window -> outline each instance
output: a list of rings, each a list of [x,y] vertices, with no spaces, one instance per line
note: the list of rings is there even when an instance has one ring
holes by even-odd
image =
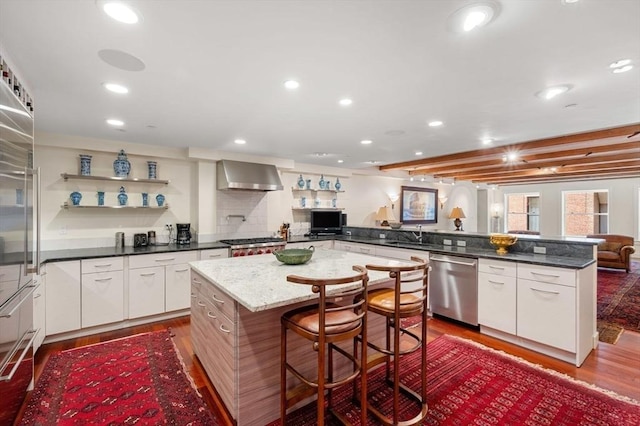
[[[506,231],[533,231],[540,232],[539,223],[540,218],[539,203],[539,193],[522,193],[518,194],[505,194],[506,218]]]
[[[590,190],[586,191],[563,191],[563,235],[568,236],[585,236],[589,234],[603,234],[608,233],[608,191],[604,190]]]

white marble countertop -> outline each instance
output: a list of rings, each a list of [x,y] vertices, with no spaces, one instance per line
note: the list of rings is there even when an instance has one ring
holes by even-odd
[[[208,260],[189,262],[192,268],[216,285],[228,295],[252,312],[261,311],[317,298],[317,294],[311,293],[311,286],[287,282],[287,276],[293,274],[311,278],[332,278],[352,276],[356,275],[352,268],[355,265],[365,266],[369,264],[386,265],[408,265],[413,262],[395,260],[348,252],[318,248],[309,262],[302,265],[284,265],[272,255],[265,255]],[[369,270],[369,285],[388,279],[388,273]],[[335,294],[354,286],[353,284],[332,286],[328,294]]]

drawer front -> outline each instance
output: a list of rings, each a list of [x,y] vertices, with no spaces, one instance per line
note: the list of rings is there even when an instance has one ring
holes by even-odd
[[[478,266],[478,271],[498,276],[517,277],[517,263],[513,262],[496,260],[490,259],[479,259]]]
[[[81,298],[82,306],[81,325],[83,328],[120,321],[124,319],[124,271],[112,271],[108,272],[91,274],[83,274],[82,279],[82,293]]]
[[[92,273],[102,272],[119,271],[123,270],[124,263],[122,255],[118,257],[113,257],[93,259],[89,259],[81,260],[81,270],[83,274]]]
[[[221,249],[213,249],[201,250],[200,253],[200,260],[207,260],[224,258],[228,258],[229,256],[229,249],[227,248],[223,248]]]
[[[570,269],[551,267],[536,265],[525,264],[519,263],[517,269],[517,273],[518,279],[523,279],[536,281],[553,284],[557,284],[566,286],[575,287],[576,285],[576,274],[574,270]]]
[[[206,283],[203,287],[203,292],[204,296],[208,302],[212,303],[218,311],[222,312],[228,318],[235,323],[235,304],[234,300],[219,289],[210,283]]]
[[[197,260],[198,255],[197,251],[188,251],[184,252],[175,252],[141,255],[129,256],[129,265],[130,269],[170,265],[175,264],[186,263]]]
[[[234,324],[224,315],[218,315],[216,322],[218,337],[218,348],[219,378],[220,394],[226,405],[235,410],[234,397],[234,384],[238,381],[235,379],[236,373],[235,363],[236,353],[236,344]]]
[[[526,280],[518,280],[517,313],[517,335],[528,339],[571,352],[576,352],[576,289],[571,287]]]

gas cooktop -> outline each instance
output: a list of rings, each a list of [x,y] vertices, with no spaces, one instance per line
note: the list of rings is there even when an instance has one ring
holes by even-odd
[[[260,244],[271,243],[280,243],[280,244],[284,242],[282,239],[273,237],[264,237],[260,238],[256,238],[236,239],[232,239],[220,240],[221,243],[223,243],[235,246],[248,245]]]

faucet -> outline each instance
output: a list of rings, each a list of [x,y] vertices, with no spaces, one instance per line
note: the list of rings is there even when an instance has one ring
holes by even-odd
[[[422,243],[422,237],[423,239],[422,230],[422,225],[418,225],[419,234],[416,234],[416,233],[412,231],[412,233],[416,239],[419,243]]]

